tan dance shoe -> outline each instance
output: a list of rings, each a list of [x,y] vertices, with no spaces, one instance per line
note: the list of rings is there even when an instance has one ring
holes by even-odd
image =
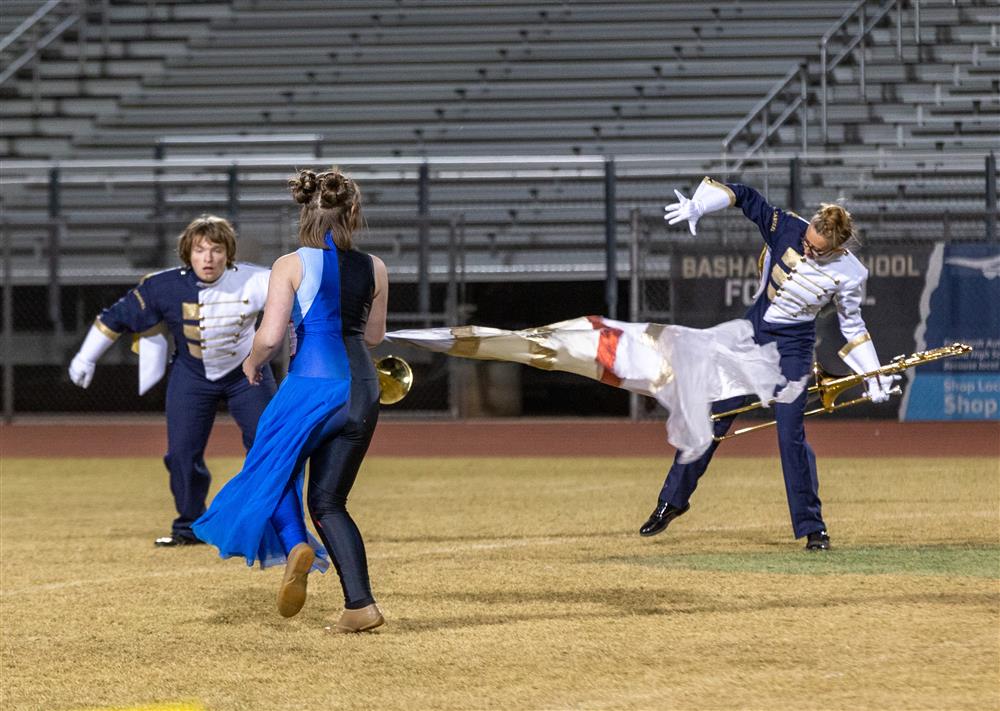
[[[297,614],[302,608],[306,599],[308,575],[315,558],[315,552],[308,543],[304,542],[294,546],[288,555],[281,585],[278,592],[277,603],[279,613],[284,617],[291,617]]]
[[[354,633],[372,630],[384,624],[385,620],[377,604],[373,603],[361,609],[345,609],[335,626],[326,626],[325,631],[332,633]]]

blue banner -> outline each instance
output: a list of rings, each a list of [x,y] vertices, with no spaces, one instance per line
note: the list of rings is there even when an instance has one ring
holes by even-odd
[[[907,371],[909,383],[900,412],[900,419],[905,421],[928,420],[1000,420],[1000,246],[988,244],[938,244],[931,254],[926,273],[926,281],[920,303],[920,320],[914,338],[918,350],[930,349],[957,342],[965,343],[973,347],[973,352],[964,356],[939,360]]]

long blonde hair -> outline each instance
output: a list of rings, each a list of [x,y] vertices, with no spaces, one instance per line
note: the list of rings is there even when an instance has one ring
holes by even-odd
[[[310,170],[302,170],[288,181],[293,199],[302,206],[299,224],[299,242],[303,246],[327,249],[324,236],[330,231],[337,247],[347,250],[353,248],[353,234],[362,223],[361,190],[352,179],[335,167],[318,174]]]

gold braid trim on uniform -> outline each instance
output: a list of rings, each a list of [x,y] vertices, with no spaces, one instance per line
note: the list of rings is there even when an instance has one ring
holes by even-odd
[[[870,333],[865,332],[845,344],[838,352],[838,356],[843,359],[846,356],[853,350],[864,343],[871,341]]]
[[[809,263],[817,273],[833,282],[834,286],[839,286],[840,282],[838,279],[825,272],[815,260],[811,260]]]
[[[793,277],[798,277],[798,279],[794,281],[806,291],[818,296],[823,296],[827,293],[820,285],[798,270],[794,270],[788,274],[788,279],[793,281]],[[812,285],[818,292],[808,287]]]
[[[710,186],[724,191],[728,194],[730,201],[730,208],[736,205],[736,197],[734,192],[729,186],[710,177],[704,177],[702,182]]]
[[[122,334],[114,331],[108,327],[97,317],[94,322],[93,326],[99,330],[103,335],[113,341],[117,340]]]
[[[779,259],[787,266],[789,270],[793,270],[796,266],[804,258],[800,254],[796,252],[789,246]]]

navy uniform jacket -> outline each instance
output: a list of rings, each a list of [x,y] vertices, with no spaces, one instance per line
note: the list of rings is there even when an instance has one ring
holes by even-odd
[[[766,244],[760,284],[755,299],[746,316],[754,325],[756,331],[776,336],[789,335],[815,341],[815,320],[821,309],[832,301],[836,306],[841,330],[847,341],[842,357],[855,346],[870,339],[860,311],[868,272],[861,262],[847,250],[820,262],[804,257],[803,241],[809,222],[797,214],[770,205],[759,192],[747,186],[735,183],[726,185],[712,182],[731,193],[731,204],[739,207],[747,218],[756,224]]]
[[[257,317],[266,300],[269,269],[241,262],[226,270],[217,281],[207,284],[200,282],[192,269],[181,267],[152,274],[97,317],[96,326],[113,339],[125,331],[140,334],[163,323],[172,335],[176,346],[174,358],[193,372],[211,381],[218,380],[239,366],[250,352]]]

